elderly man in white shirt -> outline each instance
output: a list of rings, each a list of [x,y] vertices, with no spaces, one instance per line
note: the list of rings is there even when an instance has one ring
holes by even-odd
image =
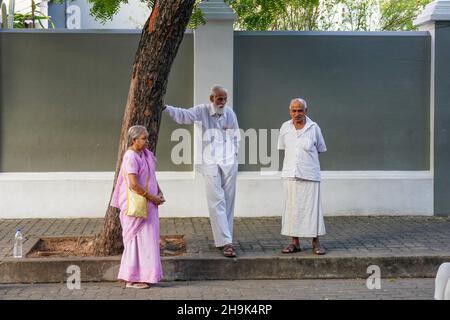
[[[299,97],[291,101],[289,109],[291,120],[287,121],[281,126],[278,144],[278,150],[285,150],[285,155],[282,172],[283,184],[285,199],[285,210],[282,217],[282,227],[281,234],[292,237],[292,243],[282,250],[283,253],[292,253],[301,251],[299,237],[311,237],[313,253],[320,255],[325,254],[325,249],[319,244],[319,236],[326,234],[321,201],[320,182],[321,178],[320,173],[319,153],[325,152],[327,149],[319,126],[307,116],[307,102]]]
[[[180,124],[195,124],[201,127],[202,137],[202,159],[198,169],[203,175],[205,183],[207,201],[215,246],[222,250],[224,257],[235,257],[236,253],[232,242],[235,195],[238,166],[238,153],[240,136],[237,118],[233,110],[226,105],[227,99],[227,90],[219,84],[212,87],[210,95],[210,103],[203,104],[187,109],[165,106],[164,111],[176,122]]]

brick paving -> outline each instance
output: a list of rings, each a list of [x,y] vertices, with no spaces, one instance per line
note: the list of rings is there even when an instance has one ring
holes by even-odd
[[[450,255],[450,217],[390,217],[325,217],[327,235],[321,238],[321,242],[328,251],[328,256],[381,256],[428,255]],[[9,220],[2,219],[0,223],[0,259],[11,256],[15,229],[21,227],[26,239],[24,245],[31,239],[43,236],[91,236],[101,231],[103,219],[31,219]],[[279,255],[280,249],[289,242],[289,238],[280,235],[281,218],[276,217],[272,218],[236,218],[234,229],[235,242],[238,255],[264,256],[269,255]],[[187,256],[219,255],[218,251],[214,246],[209,220],[205,218],[161,218],[161,235],[179,235],[184,234],[187,244]],[[312,255],[310,239],[302,239],[302,246],[305,250],[297,255]]]
[[[368,290],[365,279],[345,280],[251,280],[229,281],[210,281],[162,282],[146,290],[126,289],[122,283],[81,283],[81,289],[69,290],[64,283],[52,284],[14,284],[0,285],[0,300],[107,300],[111,299],[118,300],[180,300],[301,300],[391,300],[432,300],[434,295],[434,279],[381,279],[381,289]]]
[[[147,290],[124,289],[122,283],[115,282],[103,283],[82,283],[81,290],[69,290],[64,283],[52,284],[0,284],[0,300],[17,299],[154,299],[160,300],[179,299],[195,300],[200,299],[266,300],[271,299],[281,300],[288,299],[366,299],[370,300],[389,299],[433,299],[434,287],[434,278],[426,279],[382,279],[381,289],[368,290],[364,279],[328,280],[263,280],[162,282]],[[329,256],[361,256],[450,255],[450,217],[385,217],[326,217],[327,235],[321,238],[322,244],[327,248]],[[101,230],[104,219],[31,219],[9,220],[2,219],[0,223],[0,261],[4,258],[12,255],[13,238],[16,227],[21,227],[26,238],[24,248],[30,240],[45,236],[93,236]],[[264,256],[280,255],[280,250],[290,239],[280,235],[281,218],[235,218],[235,242],[239,255]],[[220,255],[214,245],[208,218],[161,218],[161,235],[184,234],[187,242],[187,256]],[[306,250],[298,255],[311,255],[310,239],[303,239],[302,246]]]

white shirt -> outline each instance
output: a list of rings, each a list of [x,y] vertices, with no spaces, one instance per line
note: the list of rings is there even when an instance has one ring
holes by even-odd
[[[217,175],[219,166],[224,171],[230,170],[238,161],[237,155],[239,148],[240,134],[236,115],[230,107],[225,106],[222,114],[216,113],[212,104],[201,104],[188,109],[167,106],[164,112],[170,116],[174,121],[180,124],[190,124],[194,123],[201,128],[202,136],[202,155],[198,169],[204,174],[209,175]]]
[[[296,130],[292,120],[286,121],[281,127],[278,142],[278,150],[285,150],[285,156],[283,164],[282,175],[283,178],[297,178],[314,181],[321,181],[320,170],[319,153],[326,152],[327,150],[321,131],[320,127],[314,122],[310,118],[306,117],[306,123],[303,129]]]

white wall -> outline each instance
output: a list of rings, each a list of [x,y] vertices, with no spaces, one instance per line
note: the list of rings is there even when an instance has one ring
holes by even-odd
[[[111,193],[114,173],[107,172],[84,173],[0,173],[0,218],[53,218],[104,217]],[[432,174],[428,172],[323,172],[322,191],[325,216],[346,215],[433,215],[433,181]],[[263,176],[258,172],[240,172],[238,178],[235,217],[280,216],[283,209],[283,195],[280,175]],[[158,172],[157,177],[167,201],[160,209],[160,216],[165,217],[208,217],[203,183],[201,175],[190,172]]]

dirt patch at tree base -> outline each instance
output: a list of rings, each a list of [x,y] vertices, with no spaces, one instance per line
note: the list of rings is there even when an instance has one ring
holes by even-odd
[[[94,237],[49,237],[47,238],[41,238],[34,248],[30,252],[27,256],[27,258],[56,257],[82,257],[93,256],[94,244]],[[186,244],[184,239],[184,235],[165,235],[160,237],[160,252],[161,256],[173,256],[180,255],[186,252]]]

